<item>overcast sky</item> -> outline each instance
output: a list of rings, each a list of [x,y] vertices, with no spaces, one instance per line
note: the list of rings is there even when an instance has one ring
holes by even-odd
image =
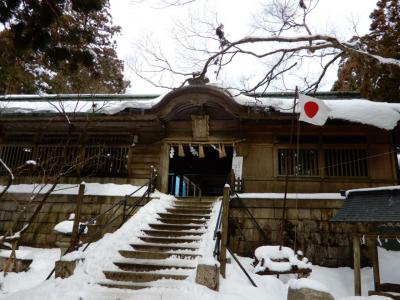
[[[185,20],[190,13],[205,18],[209,17],[215,19],[214,13],[216,13],[219,22],[224,24],[226,33],[231,41],[253,33],[252,26],[256,13],[260,11],[260,5],[266,1],[256,0],[200,0],[190,6],[159,9],[154,1],[145,0],[140,3],[132,0],[111,0],[111,13],[115,24],[122,27],[122,34],[117,37],[119,57],[126,62],[125,75],[131,82],[131,86],[126,93],[159,93],[160,91],[135,75],[129,64],[135,59],[136,45],[146,36],[160,45],[165,53],[172,55],[176,51],[177,47],[172,37],[172,33],[176,27],[177,20]],[[341,39],[345,40],[354,35],[352,23],[356,23],[358,33],[362,35],[368,32],[370,21],[369,16],[376,4],[376,0],[321,0],[309,19],[313,33],[323,33],[334,34]],[[229,76],[225,75],[225,80],[232,81],[237,79],[248,62],[242,61],[231,68]],[[336,77],[336,68],[332,68],[328,73],[324,83],[320,90],[329,90]],[[318,67],[314,66],[302,66],[302,75],[318,71]],[[168,82],[177,86],[181,78],[173,81],[172,77]],[[232,78],[232,73],[236,73],[236,79]],[[296,84],[289,84],[290,89]],[[253,63],[254,69],[257,69]]]

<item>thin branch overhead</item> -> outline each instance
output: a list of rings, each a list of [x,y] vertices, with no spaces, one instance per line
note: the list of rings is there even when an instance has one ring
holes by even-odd
[[[318,73],[303,79],[304,84],[303,91],[314,93],[321,87],[323,80],[329,69],[343,57],[356,54],[375,61],[381,64],[388,64],[400,66],[400,60],[384,57],[365,51],[360,39],[345,41],[341,40],[334,35],[313,33],[308,18],[318,5],[318,0],[270,0],[263,8],[260,15],[254,17],[254,32],[250,35],[234,40],[225,26],[215,20],[200,20],[199,15],[189,17],[188,22],[180,21],[175,34],[178,47],[175,53],[177,57],[168,56],[164,54],[161,47],[144,47],[141,68],[135,68],[135,72],[142,78],[157,86],[168,87],[163,82],[165,73],[180,79],[180,87],[188,82],[206,82],[208,77],[219,80],[221,76],[233,73],[231,65],[237,64],[246,68],[235,68],[241,72],[247,71],[245,88],[233,87],[241,92],[262,92],[267,90],[274,81],[281,80],[286,87],[284,76],[297,76],[298,71],[308,65],[307,60],[317,64]],[[184,5],[194,2],[190,0],[159,0],[173,6]],[[248,75],[253,69],[258,72],[251,81]],[[193,68],[188,70],[187,65]]]

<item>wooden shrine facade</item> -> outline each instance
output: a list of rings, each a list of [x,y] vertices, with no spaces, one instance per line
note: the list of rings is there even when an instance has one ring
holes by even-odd
[[[168,93],[154,106],[127,105],[117,113],[101,113],[77,112],[65,114],[54,112],[11,113],[3,111],[0,121],[0,157],[16,174],[21,181],[44,170],[48,176],[67,169],[64,181],[80,180],[84,177],[86,181],[129,182],[139,184],[147,181],[149,165],[155,166],[161,174],[158,188],[165,193],[183,183],[172,182],[175,171],[190,181],[185,183],[187,191],[192,184],[196,191],[207,185],[220,184],[230,170],[233,157],[242,157],[241,170],[242,191],[247,192],[283,192],[285,175],[289,173],[289,192],[336,192],[343,189],[382,186],[397,184],[397,162],[394,151],[393,132],[366,125],[330,119],[325,126],[319,127],[301,123],[299,138],[295,137],[293,145],[289,143],[291,114],[241,104],[225,91],[211,86],[189,86]],[[136,102],[125,95],[122,100],[116,95],[109,95],[108,101],[113,102]],[[76,96],[76,101],[96,101],[96,95],[86,99]],[[37,97],[34,101],[50,101],[55,98]],[[325,96],[345,97],[345,94],[330,94]],[[61,95],[57,101],[72,101],[71,97],[63,100]],[[277,97],[293,97],[290,95],[273,95]],[[7,174],[2,168],[2,176]]]

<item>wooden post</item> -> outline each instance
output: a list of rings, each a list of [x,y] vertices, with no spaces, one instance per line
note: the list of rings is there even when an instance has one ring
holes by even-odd
[[[368,242],[369,249],[372,262],[373,269],[374,283],[374,287],[375,291],[379,291],[380,289],[380,280],[379,263],[377,245],[376,237],[374,235],[372,238],[368,238],[367,242]]]
[[[228,220],[229,212],[230,190],[230,186],[226,184],[224,187],[223,194],[223,201],[222,222],[221,243],[220,264],[220,270],[221,274],[225,279],[226,277],[226,260],[228,233]]]
[[[80,183],[79,188],[76,205],[74,221],[73,225],[73,229],[71,238],[71,242],[70,242],[72,247],[69,249],[76,249],[79,244],[79,238],[78,234],[79,228],[80,218],[81,212],[81,208],[84,196],[85,188],[85,183]]]
[[[360,243],[359,236],[355,234],[353,236],[353,250],[354,270],[354,280],[355,296],[361,296],[361,280],[360,259]]]

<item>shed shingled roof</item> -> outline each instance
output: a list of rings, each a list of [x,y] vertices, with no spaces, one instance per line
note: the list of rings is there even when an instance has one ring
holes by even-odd
[[[334,222],[359,223],[385,223],[400,222],[400,189],[391,187],[387,189],[382,188],[378,189],[363,189],[359,191],[353,190],[348,192],[343,206],[335,216],[330,220]]]

